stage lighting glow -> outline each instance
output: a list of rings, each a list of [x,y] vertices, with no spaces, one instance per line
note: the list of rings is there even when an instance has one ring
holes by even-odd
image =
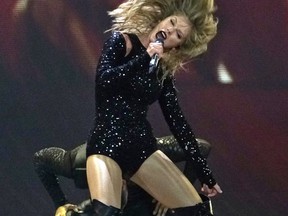
[[[233,79],[229,72],[224,64],[220,62],[218,65],[217,70],[218,81],[223,84],[229,84],[233,83]]]

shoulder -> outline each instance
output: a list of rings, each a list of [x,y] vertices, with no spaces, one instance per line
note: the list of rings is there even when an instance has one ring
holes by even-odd
[[[109,43],[113,42],[111,43],[118,43],[125,44],[125,39],[122,33],[117,31],[113,32],[109,35],[109,36],[106,42],[107,44],[107,42]]]
[[[131,51],[133,46],[129,36],[128,34],[119,32],[120,31],[114,31],[110,36],[106,42],[107,43],[116,45],[117,43],[120,49],[121,48],[125,49],[125,56],[127,56],[130,52]]]
[[[129,35],[125,33],[123,33],[123,36],[125,40],[126,48],[126,52],[125,56],[127,56],[130,52],[131,51],[133,46],[131,41]]]

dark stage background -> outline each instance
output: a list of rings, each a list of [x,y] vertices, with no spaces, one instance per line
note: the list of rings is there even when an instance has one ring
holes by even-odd
[[[218,0],[219,33],[211,44],[207,53],[190,63],[187,72],[177,74],[179,96],[183,109],[197,136],[210,141],[213,146],[209,162],[224,193],[213,199],[215,215],[252,216],[266,215],[273,216],[288,215],[288,189],[287,185],[288,173],[287,165],[288,121],[287,117],[288,101],[288,68],[287,64],[288,48],[288,4],[286,0],[240,0],[236,1]],[[102,33],[111,25],[105,11],[114,8],[121,1],[73,0],[35,0],[33,6],[29,5],[29,0],[6,0],[0,2],[0,145],[0,186],[1,190],[0,203],[0,215],[23,215],[27,216],[36,215],[48,216],[54,213],[53,204],[33,170],[32,160],[34,152],[44,147],[55,146],[70,149],[85,141],[93,121],[94,105],[94,70],[102,43],[107,35]],[[157,105],[152,106],[149,115],[157,136],[170,134]],[[87,196],[88,192],[75,189],[72,181],[60,179],[70,199],[76,202]],[[86,57],[79,55],[88,50]]]

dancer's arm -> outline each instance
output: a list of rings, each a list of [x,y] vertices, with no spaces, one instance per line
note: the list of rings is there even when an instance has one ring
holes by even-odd
[[[83,145],[76,148],[71,151],[67,151],[61,148],[53,147],[43,149],[39,151],[34,154],[34,167],[37,174],[45,188],[49,194],[56,208],[63,205],[69,203],[59,184],[58,176],[62,176],[68,178],[74,178],[73,171],[73,162],[79,149],[84,147]]]
[[[46,148],[39,151],[34,154],[34,167],[36,172],[42,183],[52,199],[56,208],[60,206],[69,203],[59,184],[58,175],[65,176],[71,179],[71,166],[69,157],[67,153],[64,149],[53,147],[49,148]]]
[[[220,188],[213,177],[210,169],[207,164],[206,160],[200,153],[195,136],[192,130],[184,117],[178,102],[177,96],[173,81],[173,78],[169,77],[165,79],[164,84],[163,90],[159,99],[160,106],[163,112],[165,118],[170,128],[170,129],[184,151],[187,157],[193,164],[195,168],[199,178],[201,182],[209,186],[212,191],[206,190],[210,193],[214,195],[218,192],[220,193],[222,192]]]

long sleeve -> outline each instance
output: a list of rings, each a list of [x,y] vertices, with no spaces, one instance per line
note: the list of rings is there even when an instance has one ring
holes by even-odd
[[[151,58],[147,52],[145,52],[126,62],[125,61],[126,48],[126,44],[124,36],[119,32],[114,32],[106,42],[105,42],[99,62],[97,67],[96,82],[97,85],[103,88],[111,88],[120,87],[124,85],[129,79],[130,75],[138,71],[148,71],[149,63]]]
[[[173,82],[173,78],[166,78],[163,84],[163,88],[159,99],[159,103],[166,121],[171,131],[175,137],[179,144],[183,150],[187,158],[193,165],[196,170],[199,180],[203,183],[207,184],[211,189],[216,182],[212,175],[212,173],[208,166],[205,158],[203,158],[199,150],[195,136],[191,128],[184,117],[178,102],[176,91]]]

